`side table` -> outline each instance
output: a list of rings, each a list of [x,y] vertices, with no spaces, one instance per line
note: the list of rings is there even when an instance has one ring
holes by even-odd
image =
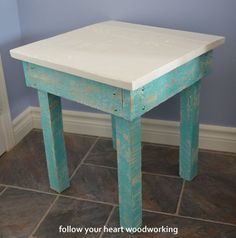
[[[50,186],[54,190],[60,193],[70,186],[67,164],[66,152],[64,142],[61,108],[61,97],[78,102],[111,114],[112,118],[113,146],[117,150],[118,168],[120,225],[124,227],[137,227],[142,225],[141,153],[141,126],[140,119],[143,114],[180,92],[181,100],[181,128],[180,157],[180,176],[184,179],[190,181],[197,175],[198,147],[199,121],[199,100],[201,79],[210,73],[212,62],[212,50],[225,42],[223,37],[140,25],[113,21],[109,21],[96,24],[11,50],[12,57],[23,61],[24,72],[27,86],[37,89],[41,110],[42,123]]]

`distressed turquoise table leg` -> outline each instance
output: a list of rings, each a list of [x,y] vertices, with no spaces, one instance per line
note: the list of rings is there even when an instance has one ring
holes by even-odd
[[[42,125],[43,131],[45,148],[47,160],[47,164],[50,183],[50,187],[57,192],[61,192],[70,186],[69,179],[67,162],[66,153],[64,142],[63,127],[62,123],[61,104],[60,97],[44,92],[38,90],[38,93],[41,110]]]
[[[116,129],[115,116],[113,115],[111,115],[112,129],[112,137],[113,147],[116,151]]]
[[[141,127],[140,118],[130,121],[117,117],[115,118],[116,124],[117,153],[118,161],[118,171],[119,193],[119,202],[120,222],[120,226],[127,228],[130,227],[137,227],[141,226],[142,222],[142,200],[141,177]]]
[[[198,165],[198,152],[199,130],[199,108],[200,86],[200,80],[188,88],[181,92],[181,131],[180,154],[180,176],[184,179],[189,181],[193,179],[197,175]]]

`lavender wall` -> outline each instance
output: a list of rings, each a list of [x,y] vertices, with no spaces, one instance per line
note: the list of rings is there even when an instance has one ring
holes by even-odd
[[[0,53],[2,57],[4,72],[6,80],[7,91],[8,91],[9,102],[13,118],[25,109],[29,104],[29,95],[28,91],[29,91],[26,87],[24,83],[24,79],[21,64],[17,61],[12,59],[9,54],[9,49],[16,47],[22,44],[21,36],[21,32],[19,22],[18,11],[17,0],[0,0]]]
[[[110,19],[121,20],[137,23],[159,26],[206,33],[224,35],[227,39],[226,44],[222,47],[216,50],[214,57],[214,73],[203,81],[201,100],[201,123],[214,124],[228,126],[236,126],[236,111],[234,105],[236,98],[236,84],[235,80],[236,70],[236,58],[235,54],[236,46],[236,29],[235,31],[236,17],[235,13],[236,5],[236,1],[232,0],[174,0],[103,0],[97,1],[87,0],[22,0],[18,1],[20,22],[23,42],[27,43],[90,24],[101,21]],[[179,120],[179,98],[175,97],[170,100],[159,107],[146,114],[147,117],[171,120]],[[64,105],[65,109],[90,111],[89,108],[66,101],[65,100]],[[34,91],[30,91],[29,97],[31,105],[37,105],[37,98]],[[13,98],[12,93],[11,91],[9,95]],[[13,115],[17,114],[14,110]]]

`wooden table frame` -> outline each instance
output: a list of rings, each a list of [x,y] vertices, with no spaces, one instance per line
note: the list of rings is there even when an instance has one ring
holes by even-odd
[[[181,128],[180,157],[180,176],[184,179],[190,181],[197,175],[198,146],[199,120],[199,108],[200,80],[210,72],[212,59],[212,50],[204,54],[160,77],[152,81],[145,86],[132,91],[112,86],[40,66],[31,63],[23,62],[27,86],[32,87],[37,89],[40,103],[42,123],[50,186],[54,190],[60,193],[70,186],[67,163],[66,152],[64,142],[62,117],[61,108],[61,97],[75,101],[92,107],[108,113],[112,115],[113,147],[117,150],[118,166],[119,198],[120,225],[124,227],[139,227],[142,223],[141,149],[141,126],[140,119],[143,114],[180,92],[181,98]]]

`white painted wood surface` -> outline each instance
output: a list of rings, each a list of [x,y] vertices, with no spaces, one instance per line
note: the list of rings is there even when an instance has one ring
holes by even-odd
[[[140,25],[115,21],[108,21],[89,26],[66,33],[17,48],[10,51],[12,57],[21,60],[93,80],[126,89],[130,90],[134,90],[165,74],[183,64],[224,43],[224,37],[169,29],[163,28]]]

